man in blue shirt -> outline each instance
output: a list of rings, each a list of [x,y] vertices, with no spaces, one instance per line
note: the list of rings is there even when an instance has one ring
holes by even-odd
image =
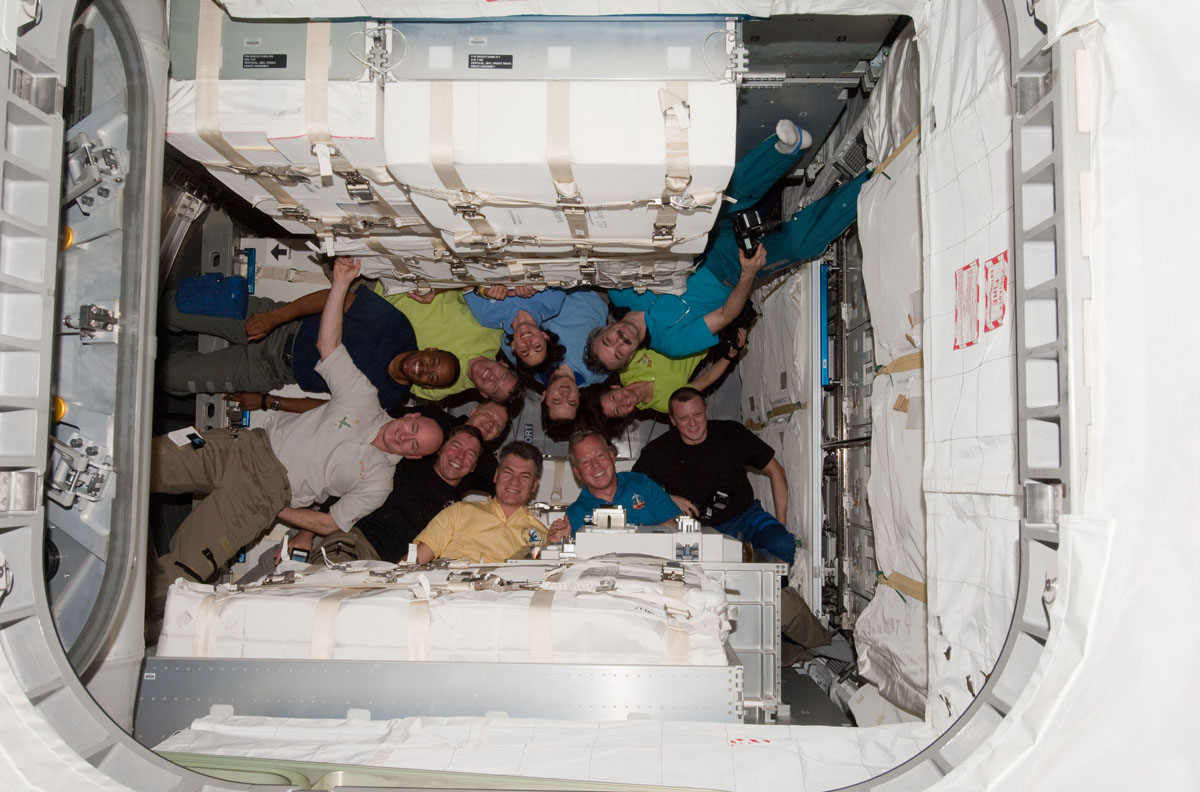
[[[756,279],[779,273],[796,262],[818,257],[856,216],[858,191],[870,174],[869,170],[785,220],[780,230],[764,237],[750,260],[738,247],[731,216],[723,211],[716,221],[712,243],[697,272],[689,277],[684,295],[639,293],[631,289],[609,290],[612,305],[630,310],[621,320],[593,334],[588,343],[587,364],[596,370],[611,372],[623,370],[639,347],[647,346],[668,357],[681,358],[701,352],[717,343],[717,334],[739,315]],[[726,195],[735,201],[736,211],[752,208],[778,180],[792,170],[811,141],[810,135],[785,119],[776,126],[776,133],[737,162]]]
[[[643,474],[631,472],[617,473],[615,469],[616,451],[600,433],[586,430],[573,436],[569,445],[569,454],[573,473],[583,488],[578,498],[566,511],[566,517],[555,521],[551,528],[552,532],[559,531],[569,524],[573,536],[584,523],[585,518],[597,507],[620,506],[625,507],[627,523],[639,525],[659,525],[672,520],[681,514],[680,509],[662,487]]]

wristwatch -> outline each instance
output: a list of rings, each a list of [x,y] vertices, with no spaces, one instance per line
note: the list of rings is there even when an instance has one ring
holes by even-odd
[[[270,404],[269,409],[273,411],[279,411],[281,407],[280,400],[278,396],[272,396]]]

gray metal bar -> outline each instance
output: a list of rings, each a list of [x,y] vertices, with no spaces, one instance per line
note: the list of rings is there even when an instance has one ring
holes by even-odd
[[[219,705],[230,705],[236,714],[274,717],[345,718],[349,709],[367,709],[374,720],[418,716],[482,716],[490,712],[504,712],[510,716],[579,720],[624,720],[636,715],[661,720],[742,722],[742,666],[649,666],[582,664],[334,661],[178,658],[148,658],[145,663],[135,719],[134,737],[149,748]]]

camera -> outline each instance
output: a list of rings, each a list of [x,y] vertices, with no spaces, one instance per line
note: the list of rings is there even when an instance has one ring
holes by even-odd
[[[733,225],[735,237],[740,250],[749,255],[753,252],[760,239],[781,229],[782,221],[764,218],[757,209],[749,209],[733,215]]]
[[[717,490],[705,505],[700,515],[702,522],[708,525],[715,525],[717,522],[716,517],[724,512],[728,504],[729,495],[723,491]]]

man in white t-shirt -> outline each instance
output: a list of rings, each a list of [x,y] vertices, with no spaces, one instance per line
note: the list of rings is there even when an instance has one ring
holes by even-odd
[[[359,260],[339,258],[334,263],[332,284],[320,321],[317,343],[320,359],[316,369],[329,384],[332,398],[317,409],[294,415],[282,415],[269,429],[232,429],[201,431],[202,446],[179,445],[165,435],[152,442],[151,491],[205,495],[172,537],[168,552],[149,568],[148,612],[151,621],[162,612],[169,583],[179,576],[202,582],[212,581],[240,548],[249,544],[278,519],[322,536],[351,529],[357,520],[378,508],[391,492],[394,466],[402,457],[417,458],[436,452],[444,435],[436,421],[414,412],[393,420],[380,407],[376,389],[353,363],[341,342],[343,300],[360,267]],[[308,508],[336,495],[340,499],[325,513]]]

